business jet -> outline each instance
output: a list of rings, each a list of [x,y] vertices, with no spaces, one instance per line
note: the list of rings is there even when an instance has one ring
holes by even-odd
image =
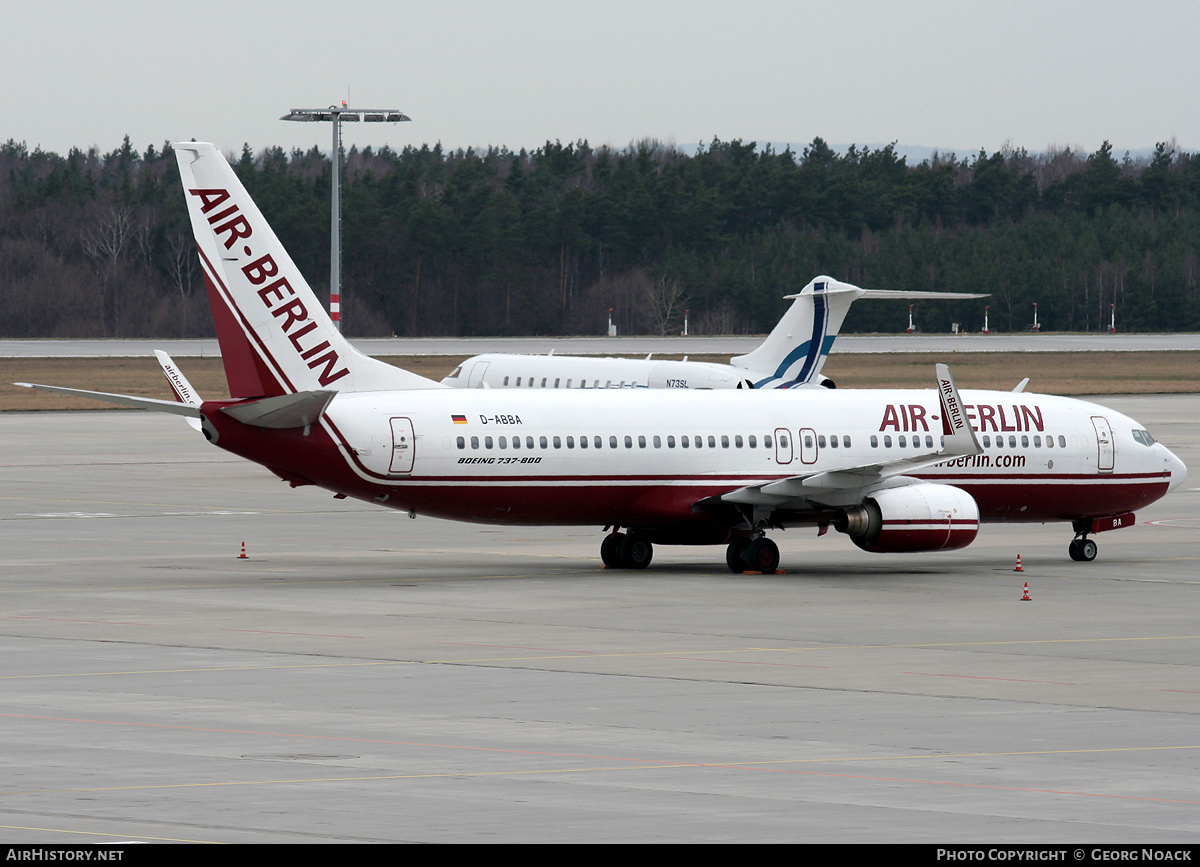
[[[605,528],[600,554],[608,567],[636,569],[649,565],[655,544],[724,544],[730,570],[770,572],[779,566],[779,550],[767,532],[805,526],[823,536],[831,526],[868,552],[916,552],[960,549],[975,540],[981,521],[1071,522],[1071,559],[1091,561],[1097,552],[1093,534],[1134,524],[1134,513],[1184,482],[1184,464],[1133,419],[1094,403],[1021,391],[958,391],[948,368],[939,364],[931,390],[753,390],[747,393],[636,389],[588,390],[453,389],[360,354],[339,333],[221,153],[209,143],[182,142],[175,148],[232,398],[204,401],[165,354],[158,355],[176,400],[161,400],[51,386],[23,385],[181,415],[213,444],[262,465],[293,486],[316,485],[333,493],[419,515],[480,523],[526,525],[588,525]]]
[[[725,389],[835,387],[835,383],[820,373],[852,303],[858,299],[934,299],[945,300],[983,298],[987,294],[865,289],[820,275],[796,294],[784,296],[794,302],[761,345],[748,354],[731,358],[728,364],[688,361],[597,357],[487,353],[469,358],[442,380],[443,385],[462,388],[662,388]]]

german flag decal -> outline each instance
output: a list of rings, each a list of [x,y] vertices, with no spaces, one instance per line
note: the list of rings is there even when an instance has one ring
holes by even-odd
[[[452,420],[454,424],[467,424],[467,419],[465,415],[452,415]]]

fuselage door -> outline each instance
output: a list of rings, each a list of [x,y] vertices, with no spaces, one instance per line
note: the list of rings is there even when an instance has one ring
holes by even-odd
[[[817,438],[815,432],[811,429],[806,428],[798,431],[799,449],[801,463],[810,464],[815,463],[818,453]]]
[[[1112,472],[1114,468],[1114,446],[1111,428],[1107,419],[1101,416],[1092,416],[1091,420],[1097,434],[1098,458],[1097,470],[1101,472]]]
[[[392,431],[392,454],[389,472],[393,474],[409,473],[413,470],[415,445],[415,437],[412,423],[410,419],[405,417],[394,417],[390,419]]]
[[[791,464],[793,457],[793,453],[790,432],[786,429],[775,429],[775,450],[777,463],[782,464]]]
[[[490,362],[476,362],[473,366],[469,374],[468,385],[469,388],[482,388],[484,377],[489,366]]]

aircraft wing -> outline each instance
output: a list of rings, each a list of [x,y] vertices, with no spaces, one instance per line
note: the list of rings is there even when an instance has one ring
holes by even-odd
[[[983,451],[969,423],[948,366],[938,363],[936,367],[942,426],[941,442],[936,450],[908,453],[903,457],[871,464],[847,465],[759,483],[734,490],[707,500],[761,506],[784,506],[814,500],[826,505],[844,505],[856,503],[872,491],[915,482],[907,474],[942,462],[950,458],[976,455]]]
[[[69,395],[86,397],[111,403],[143,409],[159,411],[199,419],[201,414],[197,406],[171,401],[117,394],[30,383],[17,382],[12,384],[23,387],[32,388]]]

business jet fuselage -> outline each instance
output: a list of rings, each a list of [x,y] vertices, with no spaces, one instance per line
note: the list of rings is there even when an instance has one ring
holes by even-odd
[[[761,344],[748,354],[733,357],[726,363],[663,359],[491,353],[468,358],[440,382],[454,388],[598,389],[627,388],[721,390],[726,389],[800,389],[819,386],[834,388],[834,382],[820,373],[852,303],[858,299],[922,300],[951,300],[983,298],[984,294],[864,289],[820,275],[788,299],[793,302]]]

